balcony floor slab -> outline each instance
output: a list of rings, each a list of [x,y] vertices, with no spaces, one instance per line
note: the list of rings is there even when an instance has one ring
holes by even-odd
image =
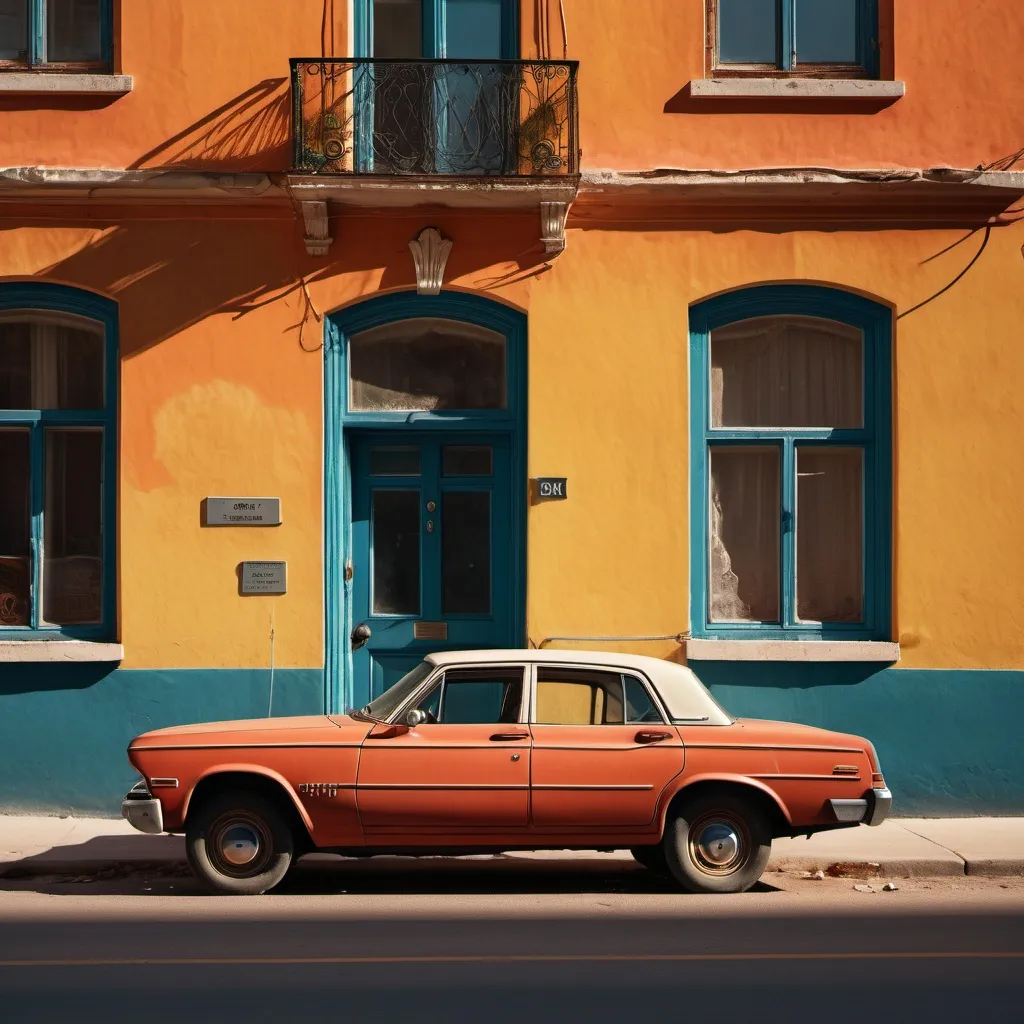
[[[295,199],[302,201],[329,201],[347,206],[380,208],[385,207],[439,206],[452,208],[529,209],[542,202],[572,203],[578,191],[577,176],[547,177],[508,177],[317,175],[291,174],[287,178],[288,189]]]

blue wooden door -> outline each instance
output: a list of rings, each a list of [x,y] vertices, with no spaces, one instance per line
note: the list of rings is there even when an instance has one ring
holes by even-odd
[[[442,64],[377,63],[357,69],[354,85],[360,109],[356,133],[356,167],[364,173],[455,174],[477,175],[514,173],[515,149],[510,134],[516,119],[519,86],[518,70],[492,63],[518,56],[518,0],[364,0],[357,32],[361,54],[381,62],[448,61]]]
[[[515,637],[512,487],[510,437],[505,433],[391,431],[354,434],[351,443],[352,489],[352,624],[368,628],[370,637],[353,654],[353,704],[361,706],[381,693],[427,654],[439,650],[518,647]]]

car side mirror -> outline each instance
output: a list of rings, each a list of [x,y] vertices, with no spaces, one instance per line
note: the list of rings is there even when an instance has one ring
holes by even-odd
[[[428,721],[428,716],[426,712],[420,709],[412,709],[406,713],[405,719],[406,723],[410,728],[414,728]]]

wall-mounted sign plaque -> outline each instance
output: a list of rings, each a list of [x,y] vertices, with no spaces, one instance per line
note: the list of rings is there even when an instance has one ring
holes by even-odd
[[[286,594],[286,561],[247,561],[241,563],[241,572],[240,589],[242,594]]]
[[[272,526],[281,524],[280,498],[252,498],[208,497],[203,500],[202,524],[208,526],[223,525]]]
[[[541,500],[565,500],[567,496],[567,478],[535,478],[536,497]]]

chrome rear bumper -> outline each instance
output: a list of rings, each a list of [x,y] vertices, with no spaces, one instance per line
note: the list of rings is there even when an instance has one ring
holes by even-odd
[[[159,834],[164,831],[162,813],[162,807],[159,800],[152,797],[145,782],[140,782],[125,796],[122,802],[122,815],[133,827],[141,832],[149,834]]]
[[[848,823],[858,822],[873,826],[880,825],[887,817],[891,808],[892,800],[891,792],[887,789],[871,789],[869,797],[860,799],[832,799],[828,801],[837,821]]]

